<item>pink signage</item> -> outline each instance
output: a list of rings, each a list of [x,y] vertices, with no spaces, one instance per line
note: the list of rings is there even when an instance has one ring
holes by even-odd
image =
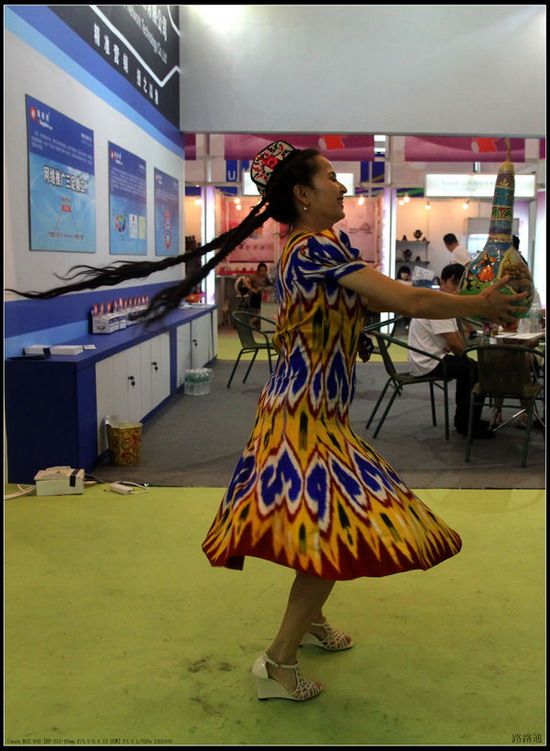
[[[288,134],[267,134],[257,135],[239,134],[235,135],[225,134],[225,158],[236,160],[252,160],[258,152],[270,143],[277,140],[283,140],[300,149],[311,148],[318,149],[324,156],[333,161],[366,161],[374,159],[374,135],[345,135],[315,134],[306,135]]]
[[[261,261],[273,263],[275,255],[275,234],[279,232],[279,225],[269,218],[263,225],[258,228],[239,245],[232,252],[228,258],[229,262],[238,262],[256,263]],[[235,228],[258,202],[259,198],[241,197],[241,209],[230,199],[225,199],[225,208],[222,220],[222,232]]]
[[[196,133],[183,133],[184,141],[184,152],[186,160],[196,160]]]
[[[506,139],[495,137],[464,137],[460,138],[444,137],[429,137],[407,136],[405,140],[405,161],[432,162],[501,162],[506,160]],[[525,162],[525,140],[520,138],[510,138],[511,158],[513,162]]]

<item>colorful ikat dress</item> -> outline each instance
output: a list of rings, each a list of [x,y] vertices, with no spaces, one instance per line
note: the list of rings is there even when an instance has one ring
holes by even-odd
[[[276,283],[278,318],[274,343],[279,353],[277,365],[260,396],[255,424],[222,502],[202,547],[212,565],[242,569],[247,554],[328,579],[343,580],[366,576],[378,577],[414,569],[427,569],[460,552],[461,537],[411,492],[384,458],[351,430],[348,409],[354,393],[358,337],[364,322],[360,297],[337,282],[344,276],[367,266],[344,232],[328,230],[317,234],[292,234],[281,256]]]

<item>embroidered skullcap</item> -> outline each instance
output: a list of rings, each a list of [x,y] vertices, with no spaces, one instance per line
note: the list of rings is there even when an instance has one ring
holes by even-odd
[[[261,195],[265,196],[267,185],[270,178],[275,168],[293,153],[299,151],[285,141],[275,141],[270,144],[260,151],[253,160],[250,172],[251,178],[256,185]]]

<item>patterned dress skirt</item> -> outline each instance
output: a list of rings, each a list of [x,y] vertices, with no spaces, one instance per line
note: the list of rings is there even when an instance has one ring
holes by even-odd
[[[427,569],[460,552],[461,537],[409,490],[389,463],[352,431],[349,421],[349,405],[353,397],[358,338],[363,323],[362,306],[359,297],[338,282],[344,276],[367,266],[343,232],[328,231],[318,234],[291,235],[281,257],[276,283],[279,314],[274,342],[280,354],[274,372],[261,392],[254,427],[202,547],[212,565],[242,569],[246,555],[263,558],[312,575],[333,580],[345,580],[365,576],[383,576],[413,569]]]

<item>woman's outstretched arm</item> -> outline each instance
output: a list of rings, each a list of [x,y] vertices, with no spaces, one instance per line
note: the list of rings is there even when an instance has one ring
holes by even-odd
[[[504,277],[477,295],[465,295],[451,294],[423,287],[408,286],[390,278],[371,268],[365,268],[341,277],[339,281],[341,285],[356,292],[368,300],[369,309],[376,312],[393,312],[412,318],[445,319],[449,318],[475,316],[499,322],[511,322],[517,320],[517,313],[527,309],[520,306],[521,300],[527,296],[528,292],[509,294],[504,294],[499,291],[509,282],[509,277]]]

